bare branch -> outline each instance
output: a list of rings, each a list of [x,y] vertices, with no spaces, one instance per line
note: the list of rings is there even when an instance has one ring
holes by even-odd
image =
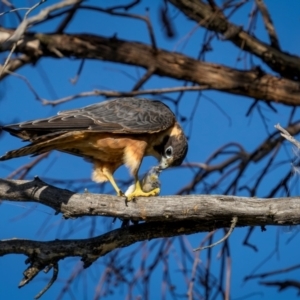
[[[237,217],[233,217],[231,223],[231,225],[229,230],[223,238],[222,238],[218,241],[214,243],[207,246],[203,246],[198,248],[193,249],[194,253],[196,251],[201,251],[205,249],[211,248],[225,241],[230,236],[234,229],[237,223],[238,219]]]
[[[43,3],[48,0],[40,0],[39,2],[30,8],[26,12],[23,20],[13,34],[1,44],[1,50],[5,51],[10,50],[9,54],[7,57],[3,66],[0,70],[0,79],[4,73],[12,55],[16,49],[17,45],[23,37],[24,34],[28,28],[36,23],[46,19],[49,14],[53,11],[82,1],[78,0],[66,0],[60,3],[48,7],[43,10],[37,15],[31,18],[27,18],[32,11]],[[13,70],[8,70],[11,71]]]
[[[271,68],[276,72],[287,78],[299,80],[300,76],[300,60],[298,56],[288,54],[288,53],[280,51],[278,49],[268,45],[248,33],[241,27],[229,22],[229,21],[222,12],[221,9],[215,10],[208,4],[203,1],[193,0],[168,0],[184,13],[188,17],[207,29],[221,34],[241,49],[257,56]]]
[[[211,89],[242,95],[257,99],[262,99],[266,101],[272,101],[289,105],[299,105],[300,101],[299,84],[290,80],[276,77],[272,75],[267,74],[260,70],[241,71],[220,65],[208,63],[196,60],[181,54],[160,50],[153,54],[153,47],[144,44],[120,40],[115,38],[111,39],[97,36],[82,34],[72,35],[48,34],[30,34],[27,39],[32,43],[27,45],[25,40],[18,50],[35,54],[58,58],[71,57],[95,59],[117,62],[143,67],[147,69],[155,68],[154,74],[192,82],[196,84],[207,86]],[[2,34],[11,32],[11,30],[0,28]],[[36,44],[32,49],[34,40]]]
[[[263,0],[256,0],[256,4],[260,11],[262,15],[265,26],[270,38],[271,44],[271,46],[279,50],[280,50],[280,47],[277,35],[272,21],[271,17]]]
[[[205,193],[210,193],[212,189],[220,184],[223,180],[228,178],[227,175],[235,170],[237,173],[233,180],[229,182],[229,186],[225,190],[225,194],[229,193],[233,188],[237,187],[237,184],[246,170],[250,163],[256,163],[264,158],[271,153],[273,153],[268,163],[271,163],[278,152],[281,145],[284,139],[280,135],[278,131],[274,131],[271,135],[264,140],[255,150],[250,153],[245,151],[238,143],[228,143],[213,153],[204,164],[191,165],[196,166],[200,169],[195,175],[191,182],[179,190],[178,194],[185,194],[194,190],[197,184],[200,183],[210,174],[214,172],[221,172],[222,174],[219,178]],[[289,132],[294,135],[300,132],[300,123],[299,122],[288,125],[286,129]],[[231,155],[226,159],[213,165],[212,161],[222,154],[228,153],[227,149],[234,147],[231,151]],[[248,188],[250,195],[255,195],[255,190],[261,182],[262,179],[259,175],[252,188]],[[282,189],[284,181],[280,181],[277,186],[268,197],[274,196],[274,194],[279,187]],[[267,165],[261,173],[265,176],[270,166]],[[239,188],[245,188],[245,185]],[[287,176],[284,180],[288,180]]]
[[[279,280],[277,281],[264,281],[258,282],[262,285],[268,286],[272,286],[277,287],[279,292],[280,292],[288,288],[292,288],[292,287],[297,289],[299,294],[300,290],[300,283],[299,281],[291,280],[285,280],[279,281]]]
[[[29,14],[31,12],[36,8],[46,1],[48,0],[41,0],[36,4],[34,5],[30,8],[26,12],[23,20],[19,26],[16,30],[14,34],[7,39],[1,46],[5,49],[5,48],[8,49],[11,47],[9,54],[6,59],[4,64],[0,71],[0,77],[2,77],[2,75],[5,71],[9,61],[17,46],[17,44],[21,38],[26,29],[27,28],[22,26],[27,22],[27,17]],[[17,33],[19,29],[19,35],[18,37],[16,33]],[[14,35],[15,34],[15,40],[13,39]],[[24,30],[23,34],[22,31],[22,30]],[[22,29],[19,28],[24,28]]]
[[[5,70],[4,72],[4,67],[0,65],[0,79],[2,79],[9,75],[13,72],[20,68],[29,63],[36,62],[38,58],[36,57],[38,56],[32,57],[25,54],[13,59],[11,59],[8,61],[7,61]]]
[[[82,0],[81,1],[77,1],[74,5],[68,12],[66,16],[63,20],[59,25],[56,31],[56,33],[62,33],[73,18],[79,7],[82,1]]]
[[[155,69],[153,68],[148,69],[147,71],[134,86],[132,89],[132,91],[136,91],[140,89],[147,80],[151,78],[151,77],[154,73]]]
[[[19,13],[19,10],[26,10],[30,8],[17,8],[11,3],[7,0],[2,0],[1,2],[5,5],[10,8],[10,10],[2,13],[0,15],[1,16],[7,13],[15,12],[16,15],[18,20],[19,20],[21,23],[22,19]]]
[[[40,98],[38,99],[41,100],[43,105],[53,105],[53,106],[70,101],[76,99],[84,97],[96,96],[117,97],[126,97],[142,95],[148,95],[146,94],[154,95],[161,94],[178,92],[187,91],[198,91],[205,90],[209,87],[207,86],[192,86],[187,87],[183,86],[183,87],[179,86],[181,87],[175,87],[158,89],[140,90],[137,91],[135,90],[129,92],[102,90],[96,90],[87,92],[83,92],[78,94],[69,96],[55,100],[52,101]]]
[[[80,0],[66,0],[45,8],[41,11],[37,15],[30,18],[27,18],[28,14],[35,8],[39,5],[46,1],[47,0],[41,0],[40,2],[27,11],[25,17],[21,23],[11,36],[1,45],[2,50],[9,50],[13,44],[18,43],[22,38],[28,28],[36,23],[40,22],[44,20],[48,17],[50,13],[54,11],[71,5],[75,5],[76,3],[82,1]]]
[[[49,156],[49,152],[47,152],[40,155],[36,158],[30,162],[18,168],[11,173],[7,176],[7,179],[11,179],[19,174],[20,174],[18,179],[24,179],[26,175],[30,172],[30,170],[42,160]]]
[[[125,198],[110,195],[85,193],[81,194],[76,194],[70,191],[57,188],[45,183],[37,178],[33,181],[11,180],[0,179],[0,199],[4,200],[37,202],[53,208],[58,213],[62,213],[65,218],[74,218],[82,216],[110,216],[125,219],[145,221],[151,222],[158,221],[168,222],[189,221],[201,221],[208,232],[213,228],[227,227],[231,221],[233,216],[239,218],[238,226],[291,225],[300,224],[300,200],[298,197],[271,199],[250,198],[233,196],[209,195],[170,196],[158,197],[143,197],[137,198],[135,202],[130,203],[126,203]]]
[[[6,73],[21,79],[22,80],[23,80],[28,87],[29,89],[34,95],[37,100],[40,100],[41,98],[38,94],[34,87],[26,77],[17,73],[15,73],[7,70],[5,71]],[[0,76],[1,77],[2,73]]]
[[[53,275],[51,279],[47,285],[35,296],[35,299],[39,299],[53,284],[56,280],[58,275],[59,270],[59,266],[58,263],[54,263],[53,266],[51,266],[51,268],[47,267],[44,271],[47,272],[52,268],[53,269]]]
[[[298,141],[292,136],[291,135],[288,131],[281,127],[280,124],[278,124],[273,127],[277,128],[280,132],[281,130],[281,136],[288,140],[289,141],[293,144],[299,149],[300,149],[300,142]]]
[[[146,23],[149,34],[150,40],[154,51],[158,50],[157,49],[157,45],[156,41],[152,24],[149,17],[148,11],[147,10],[146,16],[143,16],[135,14],[122,12],[118,12],[116,11],[117,7],[105,9],[98,7],[86,5],[81,5],[80,8],[83,9],[87,9],[101,12],[116,16],[125,17],[140,20],[145,22]],[[136,4],[135,2],[134,5]]]
[[[56,266],[58,262],[66,257],[71,257],[80,256],[85,268],[89,267],[97,259],[118,248],[123,248],[140,241],[144,241],[155,238],[176,236],[184,234],[184,230],[191,233],[202,231],[206,228],[201,222],[179,222],[170,227],[168,223],[154,222],[152,223],[145,223],[118,229],[111,231],[100,236],[88,239],[70,240],[56,240],[45,242],[18,239],[4,240],[0,241],[0,256],[8,255],[12,253],[25,255],[29,257],[26,262],[30,264],[24,273],[24,277],[19,286],[21,287],[28,283],[45,268]],[[49,284],[52,284],[55,279],[56,273],[56,269],[54,275]]]
[[[288,273],[289,272],[300,268],[300,265],[298,264],[290,267],[288,267],[281,269],[273,271],[262,273],[246,276],[245,277],[244,279],[245,281],[257,278],[263,278],[284,273]]]

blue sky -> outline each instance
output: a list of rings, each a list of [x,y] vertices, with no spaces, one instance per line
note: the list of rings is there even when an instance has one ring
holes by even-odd
[[[204,162],[211,153],[227,142],[235,141],[241,143],[247,151],[253,151],[268,135],[257,112],[248,118],[245,115],[253,100],[242,97],[211,91],[207,91],[198,101],[196,92],[186,93],[180,105],[181,112],[185,117],[190,118],[196,103],[196,116],[193,122],[181,123],[190,137],[190,148],[187,158],[187,162]],[[133,87],[135,82],[145,71],[139,68],[92,60],[86,61],[83,71],[76,85],[70,84],[70,79],[74,78],[81,61],[66,59],[50,59],[46,58],[34,66],[26,66],[17,72],[26,77],[41,97],[52,100],[85,91],[100,89],[128,91]],[[248,228],[237,228],[230,238],[232,261],[231,296],[233,300],[254,293],[249,299],[296,299],[297,295],[294,290],[288,290],[284,293],[278,293],[275,288],[265,289],[254,280],[244,283],[243,278],[250,273],[267,257],[271,254],[278,240],[278,251],[258,271],[264,272],[290,266],[298,262],[297,236],[287,244],[288,239],[297,232],[297,228],[286,229],[269,227],[265,233],[256,228],[251,240],[260,250],[255,254],[251,248],[241,246]],[[118,228],[120,221],[113,224],[111,219],[93,218],[83,218],[79,220],[63,220],[47,207],[26,203],[2,202],[0,206],[0,239],[19,238],[41,240],[51,240],[57,238],[87,238],[91,227],[95,225],[94,236],[104,233],[110,228]],[[22,79],[10,76],[0,84],[0,123],[5,124],[26,120],[51,116],[62,110],[75,108],[102,101],[103,97],[92,97],[79,99],[56,106],[44,106],[36,100]],[[109,37],[117,33],[117,38],[149,43],[149,38],[145,24],[139,21],[114,17],[104,14],[81,11],[68,29],[68,33],[92,33]],[[160,1],[144,1],[134,9],[134,13],[145,14],[145,8],[150,7],[149,14],[153,24],[158,46],[169,51],[180,51],[192,57],[196,57],[203,39],[203,29],[195,29],[195,23],[188,20],[180,14],[175,18],[176,38],[171,40],[166,39],[158,22],[157,10]],[[36,175],[48,182],[60,187],[76,190],[78,180],[83,179],[89,180],[92,166],[81,159],[62,153],[54,152],[44,161],[31,170],[25,179],[31,179]],[[27,286],[21,289],[17,288],[25,267],[25,256],[10,255],[0,258],[0,295],[4,295],[4,299],[31,299],[49,280],[50,274],[40,274]],[[295,0],[285,1],[270,1],[265,1],[269,8],[283,50],[299,56],[300,44],[298,37],[300,2]],[[76,299],[92,299],[97,281],[101,276],[103,264],[109,257],[101,258],[76,281],[72,284],[72,292]],[[206,55],[207,61],[241,69],[245,67],[243,61],[237,62],[236,58],[240,51],[227,42],[223,43],[214,41],[213,50]],[[193,170],[179,168],[164,172],[161,177],[162,185],[162,195],[175,194],[181,187],[190,182],[194,174]],[[60,263],[61,268],[58,280],[41,299],[56,299],[67,279],[80,263],[79,258],[69,258]],[[276,104],[277,114],[262,105],[264,113],[268,118],[266,126],[270,132],[274,131],[274,125],[279,123],[286,125],[291,108]],[[179,291],[183,292],[187,290],[182,276],[178,275],[180,267],[176,258],[179,251],[178,240],[174,239],[170,252],[170,263],[174,269],[173,281]],[[273,171],[258,191],[257,197],[264,197],[269,191],[270,184],[277,182],[290,167],[288,163],[279,169]],[[29,156],[0,163],[0,177],[4,178],[17,168],[31,161]],[[145,84],[144,88],[154,88],[180,86],[181,82],[167,78],[156,76]],[[0,154],[23,145],[17,138],[4,134],[0,141]],[[151,281],[152,286],[151,299],[159,299],[163,266],[160,265]],[[247,26],[249,13],[254,4],[251,0],[241,12],[236,14],[231,20],[238,25]],[[46,24],[34,27],[33,31],[51,32],[60,22],[52,21]],[[100,187],[87,181],[87,186],[91,192],[101,192],[114,193],[110,186]],[[220,268],[218,255],[221,248],[217,246],[212,251],[215,276],[217,276]],[[0,18],[3,26],[12,27],[17,25],[16,20],[11,14]],[[195,248],[207,233],[202,233],[185,238]],[[256,35],[264,41],[268,41],[261,19],[258,19]],[[243,181],[249,182],[260,168],[261,164],[251,166]],[[117,179],[128,180],[128,171],[122,167],[116,174]],[[291,145],[287,145],[280,157],[292,158],[293,154]],[[147,170],[156,160],[147,157],[140,173]],[[294,271],[283,277],[277,276],[269,278],[299,278],[299,271]],[[17,7],[32,5],[35,1],[13,1]],[[125,299],[126,290],[121,288],[116,291],[121,299]],[[122,250],[124,257],[139,244]],[[137,267],[143,254],[140,250],[135,259]],[[200,255],[200,259],[205,262],[206,254],[204,250]],[[144,246],[144,252],[152,246],[150,242]],[[66,294],[62,299],[74,299],[70,294]],[[298,178],[292,177],[290,183],[291,187]],[[224,234],[221,229],[215,237],[219,238]],[[111,1],[111,5],[124,3],[122,1]],[[203,186],[199,185],[196,193],[201,193]],[[298,110],[293,120],[300,119]],[[50,5],[58,1],[48,1],[44,5]],[[87,4],[98,4],[98,1],[88,1]],[[222,193],[221,187],[213,193]],[[243,190],[239,195],[249,196]],[[184,38],[192,32],[191,39]],[[148,265],[153,258],[150,253]],[[260,64],[259,59],[254,59],[255,63]],[[116,299],[113,295],[105,299]],[[293,189],[294,196],[299,191]],[[136,295],[140,292],[137,286]],[[38,12],[41,7],[31,14]],[[212,182],[215,177],[208,179]],[[6,57],[2,53],[2,60]]]

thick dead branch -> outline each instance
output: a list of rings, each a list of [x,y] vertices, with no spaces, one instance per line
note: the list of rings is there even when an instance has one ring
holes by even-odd
[[[300,224],[300,197],[271,199],[250,198],[233,196],[213,195],[196,195],[137,198],[135,202],[129,203],[124,203],[126,198],[102,194],[92,194],[88,193],[78,194],[49,185],[38,179],[32,181],[14,180],[8,180],[0,179],[0,199],[4,200],[37,202],[51,207],[58,213],[62,213],[64,217],[69,218],[70,217],[74,218],[82,216],[111,216],[126,219],[137,220],[151,222],[157,221],[169,223],[169,222],[190,221],[201,221],[203,231],[209,231],[213,228],[228,227],[233,217],[237,217],[239,221],[236,227],[245,226],[288,225]],[[183,229],[182,234],[187,232]]]
[[[162,50],[153,51],[153,47],[141,43],[133,42],[129,42],[115,38],[110,39],[105,37],[83,34],[76,34],[72,35],[62,34],[27,34],[22,44],[17,47],[17,50],[26,53],[30,53],[33,57],[36,55],[45,57],[64,58],[68,57],[85,58],[110,61],[114,62],[143,67],[146,69],[154,69],[153,74],[170,77],[176,79],[189,81],[201,85],[209,86],[207,88],[250,97],[267,101],[272,101],[288,105],[300,105],[300,87],[299,83],[286,79],[279,78],[262,72],[261,70],[254,70],[244,71],[227,67],[222,65],[213,64],[199,61],[181,54]],[[1,35],[14,32],[0,27],[0,39]]]
[[[199,23],[199,25],[208,29],[209,30],[222,34],[226,39],[230,41],[243,50],[255,55],[268,65],[271,69],[280,74],[284,77],[292,79],[299,80],[300,76],[300,58],[285,52],[279,50],[275,47],[270,46],[244,31],[243,28],[232,23],[230,23],[221,10],[222,9],[214,10],[210,5],[198,0],[168,0],[189,18]]]
[[[168,223],[157,222],[145,223],[114,230],[100,236],[94,238],[77,240],[57,240],[45,242],[18,239],[4,240],[0,241],[0,256],[11,254],[23,254],[29,257],[25,262],[30,264],[28,268],[23,272],[24,276],[19,285],[20,288],[28,283],[44,269],[54,268],[53,276],[48,285],[41,291],[44,292],[52,285],[56,278],[58,270],[57,267],[59,261],[67,257],[72,257],[76,256],[81,257],[85,268],[89,267],[97,259],[118,248],[126,247],[140,241],[144,241],[155,238],[176,236],[184,234],[185,232],[194,233],[207,230],[207,224],[196,222],[188,222],[182,221],[169,226]]]

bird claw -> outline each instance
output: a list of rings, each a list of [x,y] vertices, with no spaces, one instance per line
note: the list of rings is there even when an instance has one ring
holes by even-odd
[[[125,196],[126,197],[124,193],[120,190],[118,190],[117,195],[118,196],[122,197]]]
[[[155,196],[159,195],[160,191],[160,188],[156,188],[149,192],[145,192],[140,189],[137,188],[136,190],[129,195],[127,197],[127,201],[131,201],[137,197],[148,197]]]

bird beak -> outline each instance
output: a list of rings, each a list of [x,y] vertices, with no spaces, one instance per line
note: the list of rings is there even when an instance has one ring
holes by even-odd
[[[165,169],[169,167],[169,163],[167,159],[168,158],[166,158],[162,156],[161,160],[159,164],[158,168],[161,170]]]

